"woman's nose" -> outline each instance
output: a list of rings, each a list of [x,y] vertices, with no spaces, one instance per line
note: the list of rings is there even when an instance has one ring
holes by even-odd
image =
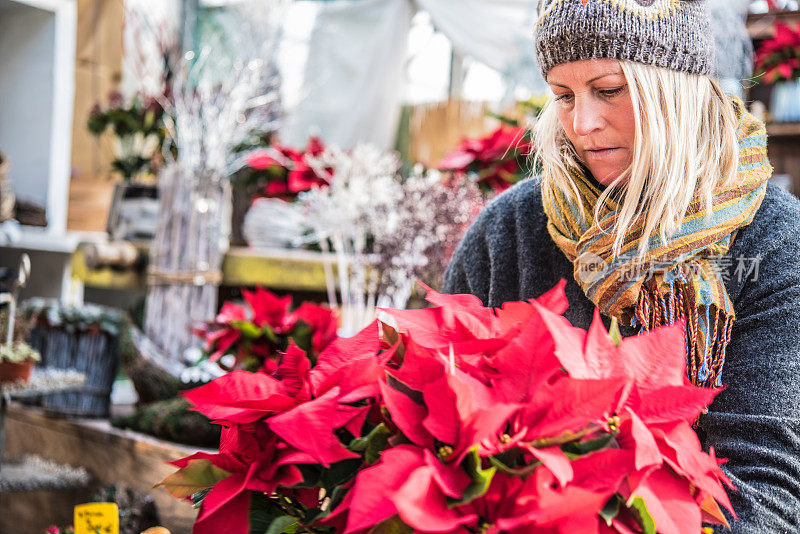
[[[602,128],[605,123],[598,105],[592,98],[576,98],[575,101],[573,121],[573,129],[577,135],[585,136],[597,130]]]

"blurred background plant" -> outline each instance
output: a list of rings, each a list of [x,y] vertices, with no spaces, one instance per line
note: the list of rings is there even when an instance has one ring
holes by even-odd
[[[98,103],[93,107],[86,126],[97,138],[109,133],[115,158],[112,163],[113,170],[120,174],[124,181],[133,181],[155,176],[163,162],[162,152],[166,142],[166,132],[163,121],[164,111],[158,100],[137,95],[127,100],[119,91],[113,91],[109,96],[106,104],[102,106]]]
[[[257,189],[252,198],[281,198],[292,201],[299,193],[315,188],[327,186],[330,179],[330,169],[315,169],[310,166],[307,159],[320,156],[326,148],[319,138],[312,137],[304,150],[300,151],[275,143],[267,147],[252,151],[246,155],[246,164],[237,174],[235,178],[242,181],[246,187]]]
[[[502,192],[532,174],[532,162],[535,149],[532,143],[530,130],[544,103],[542,98],[518,102],[513,114],[522,118],[490,112],[486,114],[500,121],[500,125],[488,135],[477,138],[465,138],[437,164],[439,170],[455,174],[458,177],[465,177],[476,184],[484,195],[491,196]]]
[[[310,302],[303,302],[292,310],[292,296],[282,297],[259,287],[254,292],[243,290],[244,303],[230,301],[223,303],[222,309],[214,321],[194,326],[194,333],[205,341],[205,353],[210,361],[217,362],[225,370],[243,369],[253,372],[257,371],[274,372],[278,365],[280,353],[286,352],[291,342],[304,351],[312,361],[337,337],[338,315],[332,308]]]
[[[775,38],[765,40],[756,50],[755,61],[755,76],[762,77],[765,83],[773,83],[784,80],[789,81],[797,79],[800,75],[800,29],[792,27],[777,20],[775,26]]]

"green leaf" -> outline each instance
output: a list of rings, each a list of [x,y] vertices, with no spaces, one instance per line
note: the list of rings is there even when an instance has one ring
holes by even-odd
[[[302,521],[302,525],[306,526],[311,525],[316,522],[321,520],[330,515],[330,509],[322,510],[318,508],[313,508],[308,510],[305,516]]]
[[[627,503],[628,508],[634,518],[642,529],[643,534],[657,534],[654,519],[647,508],[644,500],[642,497],[634,496]]]
[[[208,494],[211,490],[211,488],[207,488],[191,495],[191,499],[193,503],[193,509],[199,509],[203,501]]]
[[[325,489],[327,493],[332,493],[334,488],[348,481],[356,475],[363,462],[361,458],[355,458],[341,461],[333,464],[327,469],[323,469],[319,481],[319,485]]]
[[[312,342],[313,334],[313,328],[304,321],[297,321],[289,336],[299,348],[306,352],[310,359],[312,359],[312,363],[315,363],[314,358]]]
[[[362,437],[353,439],[347,447],[350,451],[360,453],[364,452],[366,449],[368,440],[368,436],[366,437]]]
[[[285,514],[278,506],[263,493],[259,492],[252,492],[251,499],[249,518],[250,527],[249,534],[264,534],[270,527],[275,519]]]
[[[377,426],[366,436],[352,440],[348,446],[348,449],[354,452],[363,453],[367,464],[373,464],[379,460],[381,454],[388,446],[388,441],[392,433],[383,422]]]
[[[308,488],[320,485],[320,481],[323,469],[319,464],[295,464],[303,477],[303,482],[302,482],[292,487],[303,488]]]
[[[506,116],[490,111],[485,112],[486,115],[495,119],[506,125],[514,127],[518,127],[520,122],[515,119]]]
[[[508,474],[519,477],[525,477],[533,473],[536,469],[543,464],[539,461],[535,461],[531,464],[516,468],[510,467],[499,458],[495,456],[490,456],[488,459],[493,466]]]
[[[306,514],[302,521],[303,525],[311,525],[321,520],[331,514],[342,502],[349,489],[342,486],[337,486],[332,493],[327,507],[323,510],[315,508],[307,510]],[[318,525],[316,529],[320,528]]]
[[[615,346],[619,347],[621,342],[622,338],[619,328],[618,319],[615,317],[613,317],[611,323],[609,333],[610,337]]]
[[[143,129],[145,133],[152,129],[155,122],[155,114],[153,110],[149,110],[144,114],[143,125]]]
[[[397,515],[385,520],[371,528],[368,532],[368,534],[410,534],[414,532],[414,530],[403,522],[398,515]]]
[[[568,454],[582,456],[606,448],[616,436],[616,432],[614,433],[607,433],[597,438],[580,442],[572,442],[562,445],[561,450]]]
[[[612,526],[613,519],[618,515],[620,507],[620,498],[618,494],[616,494],[610,498],[601,510],[599,514],[605,521],[608,526]]]
[[[212,487],[221,480],[230,476],[230,473],[215,466],[208,459],[197,459],[189,461],[187,465],[169,476],[153,487],[163,486],[172,496],[180,499],[189,497],[204,489]]]
[[[267,337],[272,343],[278,343],[278,338],[276,334],[268,324],[264,324],[260,331],[260,333]]]
[[[253,323],[248,321],[232,321],[230,324],[241,331],[242,335],[249,339],[257,339],[262,336],[262,330]]]
[[[300,526],[298,518],[287,515],[283,515],[273,520],[264,534],[294,534]]]
[[[368,441],[365,453],[365,460],[367,464],[374,464],[379,460],[382,453],[389,445],[389,439],[392,434],[391,430],[383,423],[380,423],[368,436]]]
[[[96,136],[101,135],[105,129],[107,124],[104,117],[100,115],[90,115],[90,116],[87,122],[87,127],[92,134]]]
[[[330,511],[334,510],[341,504],[349,490],[350,489],[338,485],[333,491],[331,495],[329,504],[327,509]]]
[[[495,466],[484,470],[481,466],[481,459],[478,454],[477,447],[473,447],[462,462],[461,466],[470,478],[471,482],[464,491],[464,496],[460,499],[451,501],[450,505],[453,506],[464,504],[483,495],[487,492],[493,477],[497,469]]]

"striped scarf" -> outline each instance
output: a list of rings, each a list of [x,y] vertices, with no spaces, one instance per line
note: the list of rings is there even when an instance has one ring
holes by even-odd
[[[715,189],[713,216],[709,223],[704,216],[703,199],[697,196],[693,199],[677,232],[663,246],[657,235],[650,238],[644,260],[635,261],[644,223],[641,217],[632,224],[619,256],[613,257],[611,253],[614,238],[610,231],[620,204],[611,201],[598,220],[594,220],[594,209],[601,192],[582,172],[575,170],[572,177],[588,220],[581,219],[578,207],[547,179],[542,184],[544,209],[548,219],[548,231],[557,245],[574,264],[574,277],[586,295],[602,312],[644,332],[660,326],[685,321],[688,377],[694,385],[708,387],[721,387],[721,375],[735,314],[715,258],[726,255],[738,229],[750,224],[764,197],[772,169],[767,158],[765,125],[745,110],[740,100],[734,98],[733,102],[740,124],[738,178],[733,184]]]

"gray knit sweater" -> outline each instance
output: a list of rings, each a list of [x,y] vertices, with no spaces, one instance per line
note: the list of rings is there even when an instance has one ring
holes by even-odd
[[[761,207],[750,225],[739,230],[729,251],[730,265],[721,264],[736,316],[722,377],[727,386],[700,421],[698,433],[705,447],[714,446],[717,456],[730,459],[723,468],[739,490],[729,496],[740,519],[732,524],[733,533],[800,533],[800,201],[770,183]],[[555,244],[546,230],[546,219],[541,200],[541,185],[538,178],[529,178],[497,197],[483,210],[458,247],[447,271],[444,292],[476,294],[487,306],[498,307],[504,302],[536,298],[565,278],[569,308],[565,315],[573,325],[586,329],[591,323],[595,307],[574,280],[572,264]],[[624,337],[636,333],[630,327],[621,329]],[[745,273],[757,265],[758,272]],[[607,328],[611,321],[603,316]]]

